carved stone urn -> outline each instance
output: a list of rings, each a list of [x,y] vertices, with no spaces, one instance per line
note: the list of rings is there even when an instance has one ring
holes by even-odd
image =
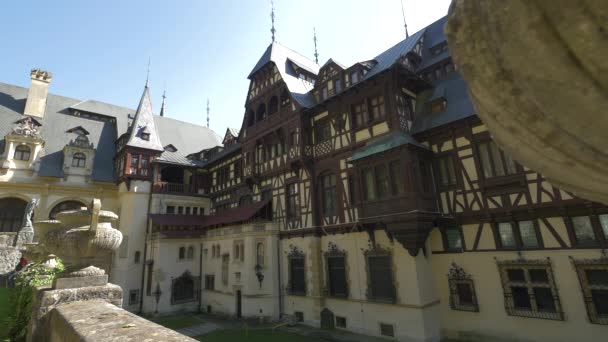
[[[110,253],[118,248],[123,240],[121,232],[112,227],[112,222],[119,218],[116,214],[109,211],[101,210],[101,203],[99,199],[94,199],[88,207],[83,207],[79,209],[61,212],[57,214],[56,220],[41,221],[34,224],[41,246],[47,254],[55,254],[63,260],[66,270],[60,277],[64,278],[94,276],[102,276],[106,274],[103,268],[104,263]]]

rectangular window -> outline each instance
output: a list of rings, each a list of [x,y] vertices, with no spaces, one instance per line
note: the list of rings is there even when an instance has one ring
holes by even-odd
[[[214,290],[215,288],[215,277],[212,273],[211,275],[205,275],[205,289],[208,290]]]
[[[389,183],[387,171],[386,166],[383,164],[378,165],[374,168],[375,170],[376,186],[377,194],[378,198],[383,198],[388,195],[389,191]]]
[[[400,160],[396,160],[389,163],[389,168],[391,187],[391,191],[393,195],[398,195],[404,192],[404,174],[402,164]]]
[[[369,289],[368,295],[370,300],[374,301],[383,302],[394,303],[396,298],[392,272],[391,255],[371,255],[367,257],[369,277],[368,283]]]
[[[142,155],[140,163],[140,175],[145,176],[149,175],[148,174],[148,170],[149,166],[148,161],[149,161],[147,156],[143,155]]]
[[[342,84],[340,79],[337,79],[334,81],[335,85],[335,93],[338,93],[342,91]]]
[[[321,99],[323,100],[327,99],[328,95],[328,91],[327,87],[323,87],[321,91]]]
[[[358,71],[355,71],[351,73],[351,82],[353,85],[358,82],[359,82],[359,75]]]
[[[374,121],[383,119],[385,116],[385,111],[384,100],[383,96],[379,96],[371,99],[370,103],[371,107],[371,111],[372,117],[370,118]]]
[[[185,207],[185,213],[186,215],[190,215],[191,211],[191,207]]]
[[[175,212],[175,206],[167,206],[166,211],[167,214],[174,214]]]
[[[577,260],[573,260],[580,282],[589,321],[594,324],[599,324],[608,325],[608,264],[605,259],[585,260]]]
[[[392,337],[396,336],[394,334],[394,327],[392,324],[388,324],[380,323],[380,334],[383,336]]]
[[[364,200],[367,201],[375,200],[376,198],[376,194],[375,181],[373,171],[370,167],[370,169],[363,170],[362,175],[363,186],[364,194]]]
[[[353,175],[349,175],[348,177],[349,197],[349,203],[352,207],[353,206],[356,204],[356,191],[355,180]]]
[[[448,275],[450,293],[450,308],[454,310],[477,312],[479,311],[473,279],[463,268],[454,263],[453,262]]]
[[[339,297],[344,298],[348,297],[348,293],[346,275],[345,260],[345,256],[333,256],[331,257],[327,257],[328,271],[328,285],[329,295],[333,297]]]
[[[503,286],[505,305],[508,314],[514,316],[519,316],[537,318],[560,320],[564,320],[562,310],[551,268],[550,261],[542,260],[535,260],[530,262],[508,261],[503,261],[498,263],[499,270],[501,277]]]
[[[292,183],[287,185],[286,199],[287,205],[287,217],[289,221],[293,221],[293,220],[297,219],[298,215],[297,205],[298,201],[297,202],[298,192],[298,183]]]
[[[572,225],[577,245],[582,246],[596,245],[596,239],[592,224],[589,216],[580,216],[576,217],[571,217]]]
[[[324,217],[331,217],[337,215],[337,207],[336,209],[337,201],[336,178],[335,174],[331,173],[332,174],[326,174],[320,177],[321,188],[322,202],[322,212]]]
[[[345,317],[337,316],[335,318],[335,323],[337,328],[346,328],[347,326],[346,318]]]
[[[228,284],[229,270],[229,254],[226,254],[222,255],[222,282],[224,286],[227,286]]]
[[[184,208],[182,206],[178,206],[178,214],[183,214],[183,212]]]
[[[505,248],[516,248],[517,246],[515,238],[515,235],[512,224],[509,222],[503,222],[498,224],[498,232],[500,240],[500,247]]]
[[[235,160],[234,167],[234,177],[237,178],[242,176],[242,160],[240,159],[236,161]]]
[[[438,160],[440,184],[443,187],[455,186],[457,183],[456,173],[454,163],[454,156],[451,154],[439,158]]]
[[[316,143],[320,143],[329,140],[331,137],[331,129],[330,122],[327,120],[321,120],[323,121],[318,121],[315,126],[315,137]]]
[[[525,248],[534,248],[539,247],[539,243],[537,235],[536,229],[533,221],[519,221],[518,223],[519,231],[521,239],[522,246]]]
[[[139,290],[130,290],[129,293],[129,305],[133,305],[138,303],[139,301]]]
[[[603,234],[604,238],[608,240],[608,214],[601,214],[603,215],[599,215],[599,219]]]
[[[291,295],[306,295],[306,283],[305,262],[303,257],[293,257],[289,259],[289,267],[290,285],[289,287]]]
[[[432,191],[433,185],[431,176],[432,174],[431,168],[429,163],[424,162],[420,162],[420,172],[421,176],[422,190],[427,193]]]
[[[132,154],[131,157],[130,170],[130,174],[136,174],[139,166],[139,154]]]
[[[361,103],[353,105],[353,112],[354,124],[355,128],[360,128],[364,126],[367,122],[367,111],[366,106],[364,103]]]
[[[448,250],[460,250],[463,248],[462,243],[462,236],[459,227],[455,226],[451,227],[449,227],[445,229],[445,249]]]
[[[479,143],[478,147],[480,155],[480,160],[483,173],[485,178],[497,177],[516,174],[518,171],[515,163],[512,158],[499,149],[497,145],[492,140],[487,142]]]

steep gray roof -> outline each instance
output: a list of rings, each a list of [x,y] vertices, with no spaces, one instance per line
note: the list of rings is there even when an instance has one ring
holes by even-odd
[[[126,146],[158,151],[165,151],[156,128],[148,86],[146,85],[130,129],[129,139],[127,141]],[[144,140],[144,134],[146,134],[148,138]]]
[[[114,168],[115,142],[118,136],[126,132],[129,120],[128,115],[134,116],[135,110],[92,100],[84,101],[60,96],[53,94],[48,94],[46,110],[44,118],[36,118],[41,124],[41,136],[46,141],[40,161],[38,176],[63,177],[63,149],[76,134],[66,132],[70,129],[80,126],[89,132],[88,138],[96,150],[92,173],[91,180],[102,182],[115,182]],[[169,118],[154,115],[153,119],[161,141],[175,146],[178,150],[167,159],[183,161],[182,157],[193,152],[218,145],[221,138],[214,132],[208,128]],[[25,107],[28,89],[0,82],[0,153],[4,153],[5,147],[4,136],[11,132],[14,122],[25,117],[22,113]],[[106,122],[83,116],[73,116],[74,110],[98,114],[108,117]]]
[[[311,82],[298,78],[297,74],[290,63],[292,63],[301,68],[317,76],[320,67],[314,62],[294,51],[276,42],[272,42],[268,47],[262,56],[249,74],[248,78],[251,79],[254,74],[270,62],[274,62],[282,78],[295,101],[302,106],[307,108],[313,106],[315,102],[314,98],[310,92],[314,86]]]

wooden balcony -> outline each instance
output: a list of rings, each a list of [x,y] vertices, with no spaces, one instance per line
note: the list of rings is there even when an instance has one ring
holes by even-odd
[[[165,182],[157,182],[153,184],[153,190],[152,188],[153,193],[159,193],[176,195],[191,196],[200,196],[205,194],[202,192],[202,188],[200,194],[198,190],[193,184],[185,184]]]

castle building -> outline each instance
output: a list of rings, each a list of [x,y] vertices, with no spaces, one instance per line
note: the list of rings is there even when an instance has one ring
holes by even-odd
[[[252,70],[241,129],[228,128],[222,140],[207,128],[153,115],[147,85],[136,111],[93,101],[80,101],[46,94],[51,75],[34,70],[30,90],[0,83],[0,127],[3,131],[0,182],[0,226],[7,237],[17,229],[20,210],[30,198],[41,198],[34,219],[52,218],[55,213],[82,204],[94,196],[121,217],[118,226],[126,240],[111,262],[111,281],[124,287],[125,308],[146,314],[198,310],[236,317],[260,317],[273,321],[289,316],[310,325],[408,341],[438,341],[443,338],[530,340],[595,341],[606,335],[608,320],[608,207],[579,198],[551,184],[546,178],[513,160],[497,146],[472,105],[465,84],[452,62],[443,29],[446,18],[442,18],[369,60],[345,66],[331,58],[321,66],[273,40]]]

